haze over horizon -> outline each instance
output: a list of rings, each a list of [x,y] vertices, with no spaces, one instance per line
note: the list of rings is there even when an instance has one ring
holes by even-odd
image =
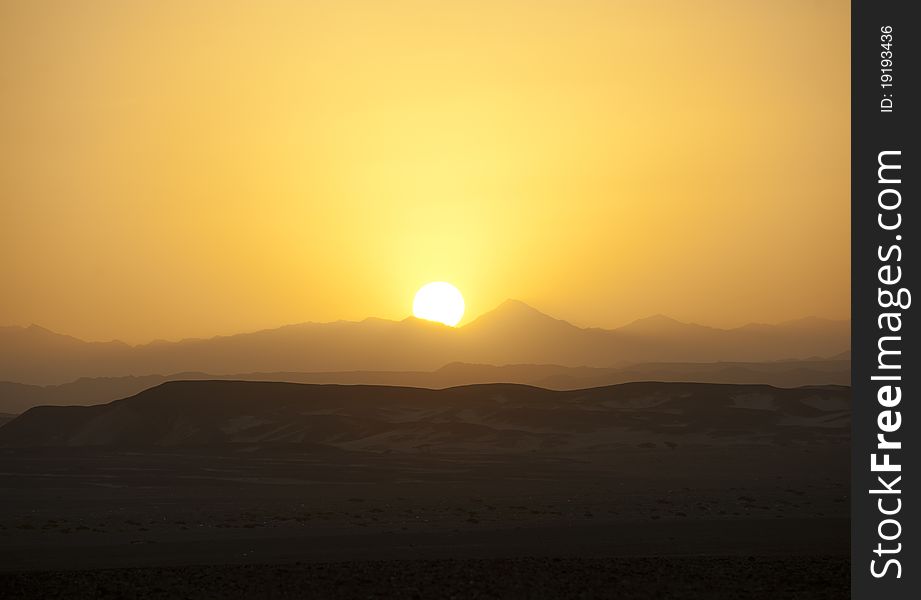
[[[529,364],[606,367],[639,362],[679,362],[768,361],[833,357],[850,349],[850,322],[807,318],[771,325],[755,324],[729,330],[681,322],[664,316],[645,318],[616,329],[582,328],[539,311],[519,301],[508,301],[459,328],[414,318],[399,320],[374,319],[297,324],[225,336],[159,342],[133,346],[120,342],[87,342],[42,328],[0,327],[0,381],[31,383],[62,383],[81,377],[164,374],[194,371],[217,374],[260,372],[403,371],[432,370],[454,362],[494,365]]]
[[[771,323],[756,321],[742,323],[737,326],[721,327],[703,323],[684,321],[659,313],[644,316],[613,327],[602,327],[589,324],[579,324],[551,315],[528,303],[514,298],[508,298],[496,306],[477,315],[471,316],[455,327],[432,322],[432,326],[447,329],[461,329],[473,323],[478,319],[509,305],[519,306],[545,317],[564,322],[578,329],[616,330],[643,322],[659,320],[673,322],[677,324],[694,326],[717,330],[732,330],[752,326],[774,326],[809,320],[844,322],[849,321],[849,317],[839,318],[831,318],[818,315],[804,315],[800,317]],[[332,321],[307,320],[294,323],[283,323],[258,329],[220,332],[213,335],[177,338],[156,338],[134,342],[129,342],[121,338],[98,339],[90,339],[79,337],[68,332],[55,330],[40,323],[0,323],[0,328],[39,328],[55,334],[76,338],[83,342],[100,343],[120,342],[132,346],[141,346],[158,342],[178,342],[192,340],[201,340],[270,331],[301,325],[326,325],[340,322],[357,323],[376,320],[380,321],[401,322],[412,320],[427,321],[408,314],[402,317],[388,318],[373,315],[358,319],[339,319]]]
[[[0,257],[0,323],[38,323],[83,339],[153,340],[204,337],[307,321],[357,320],[372,315],[399,320],[409,312],[416,289],[431,281],[449,281],[462,291],[468,308],[464,324],[508,297],[518,297],[576,325],[612,328],[655,313],[719,327],[780,322],[809,315],[843,319],[849,312],[849,12],[847,2],[638,2],[475,0],[463,3],[395,2],[186,1],[65,3],[39,0],[0,3]]]
[[[821,600],[846,596],[849,583],[852,403],[850,2],[659,0],[0,0],[0,513],[0,598],[166,597],[377,598],[725,598]]]

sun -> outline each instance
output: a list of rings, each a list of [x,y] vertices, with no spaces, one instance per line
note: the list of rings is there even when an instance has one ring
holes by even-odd
[[[459,290],[448,282],[433,282],[425,285],[416,292],[413,303],[413,315],[418,318],[442,323],[449,326],[456,326],[463,316],[465,309],[464,299]]]

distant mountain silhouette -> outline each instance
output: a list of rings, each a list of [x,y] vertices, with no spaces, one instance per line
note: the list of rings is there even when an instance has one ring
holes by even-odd
[[[846,442],[850,428],[850,389],[835,386],[780,389],[759,385],[729,385],[646,382],[562,392],[514,384],[477,385],[434,390],[416,388],[375,386],[307,385],[271,382],[185,381],[166,383],[126,399],[91,407],[35,407],[0,428],[0,447],[70,446],[161,447],[286,444],[312,450],[323,447],[330,449],[399,452],[498,452],[591,450],[626,444],[666,445],[703,444],[711,445]]]
[[[360,384],[442,388],[473,384],[498,383],[518,383],[558,390],[568,390],[639,381],[669,381],[715,383],[766,384],[778,387],[798,387],[810,385],[850,385],[850,361],[846,359],[806,359],[808,360],[746,363],[644,363],[616,368],[577,367],[526,364],[498,366],[463,363],[451,363],[433,371],[356,371],[308,373],[282,372],[219,375],[196,372],[179,373],[166,376],[156,375],[107,378],[82,378],[70,383],[46,386],[0,382],[0,412],[19,413],[37,405],[95,405],[130,396],[166,381],[219,379],[326,384]]]
[[[830,356],[850,348],[850,322],[810,318],[773,325],[749,325],[731,330],[683,323],[661,316],[646,318],[614,330],[577,327],[567,322],[550,317],[521,302],[510,300],[459,329],[411,318],[400,321],[369,319],[359,322],[307,323],[236,335],[129,346],[120,342],[88,343],[35,326],[0,328],[0,380],[39,384],[64,383],[82,377],[110,377],[191,371],[212,373],[354,371],[430,371],[452,362],[488,364],[554,364],[569,367],[609,367],[642,362],[752,362]]]

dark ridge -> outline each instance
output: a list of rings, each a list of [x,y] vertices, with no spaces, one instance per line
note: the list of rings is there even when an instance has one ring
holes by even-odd
[[[191,446],[244,443],[325,445],[352,450],[413,452],[420,448],[472,452],[524,452],[559,448],[584,449],[619,443],[655,442],[692,443],[781,443],[840,441],[848,437],[850,417],[849,389],[828,386],[787,389],[761,385],[655,382],[639,382],[573,390],[558,391],[520,384],[477,384],[438,389],[373,385],[307,384],[271,382],[207,380],[166,382],[122,400],[89,407],[34,407],[0,428],[0,447],[67,446]]]

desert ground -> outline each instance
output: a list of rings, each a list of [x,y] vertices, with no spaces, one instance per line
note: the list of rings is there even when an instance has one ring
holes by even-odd
[[[73,440],[116,439],[99,426],[132,427],[132,416],[155,401],[159,407],[191,390],[168,383],[157,391],[73,417],[47,413],[57,430],[71,432],[68,445],[15,446],[16,430],[0,431],[0,545],[0,592],[5,598],[50,597],[409,597],[832,598],[846,596],[849,584],[848,426],[837,404],[847,389],[753,391],[745,386],[690,388],[685,384],[658,384],[546,397],[534,388],[505,391],[502,413],[484,403],[460,413],[451,408],[468,394],[494,396],[497,389],[484,386],[448,397],[423,393],[440,410],[420,416],[408,427],[405,418],[417,392],[389,399],[377,417],[394,431],[343,421],[321,433],[301,427],[297,443],[274,441],[260,413],[259,441],[239,441],[247,430],[224,427],[226,437],[202,444],[200,421],[189,420],[188,404],[152,426],[159,443],[77,443]],[[519,412],[516,426],[509,410],[550,399],[583,409],[607,405],[594,427],[570,413],[538,424],[530,411]],[[677,407],[698,397],[711,397],[708,418],[718,430],[701,430]],[[329,398],[316,399],[315,386],[294,386],[290,400],[303,411],[324,411]],[[596,443],[613,424],[633,433]],[[736,415],[755,435],[741,433],[724,418]],[[34,419],[27,430],[40,433],[46,416],[38,409]],[[645,423],[626,419],[637,411],[659,416]],[[529,438],[507,434],[526,422]],[[235,396],[236,410],[252,413],[244,399]],[[685,419],[685,428],[674,429],[666,418]],[[482,428],[460,428],[457,421],[477,421]],[[224,414],[222,423],[241,423],[237,414]],[[274,389],[247,383],[262,396]],[[276,415],[282,405],[266,403]],[[822,407],[806,415],[803,406]]]

